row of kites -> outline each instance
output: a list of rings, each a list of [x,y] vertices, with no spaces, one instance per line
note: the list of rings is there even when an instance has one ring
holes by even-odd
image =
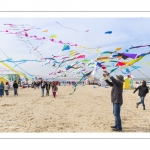
[[[40,37],[36,35],[31,34],[31,31],[37,31],[45,33],[50,31],[46,30],[43,30],[40,28],[26,24],[4,24],[6,30],[0,30],[1,34],[6,34],[8,35],[13,34],[18,40],[24,44],[28,51],[36,56],[36,59],[32,60],[25,59],[23,60],[14,60],[8,56],[0,48],[0,50],[6,57],[5,61],[0,59],[0,63],[1,63],[8,69],[0,68],[0,72],[12,71],[19,75],[23,77],[25,76],[29,79],[34,79],[38,77],[42,77],[51,78],[55,80],[60,77],[80,77],[80,79],[74,86],[74,90],[72,94],[75,92],[77,86],[85,79],[90,78],[99,80],[100,77],[98,72],[102,72],[102,71],[106,70],[112,73],[118,70],[123,74],[131,74],[131,72],[137,69],[141,68],[141,66],[134,65],[140,61],[146,56],[150,54],[149,51],[144,53],[138,54],[129,53],[133,49],[137,49],[146,47],[150,47],[150,45],[144,45],[132,46],[124,50],[122,47],[118,47],[111,51],[105,51],[101,52],[100,47],[89,47],[84,45],[80,45],[76,43],[66,42],[62,40],[58,40],[58,36],[54,34],[48,37],[44,36]],[[34,75],[28,72],[21,68],[21,64],[25,63],[28,62],[32,62],[43,63],[42,67],[48,65],[54,70],[46,76],[38,75]],[[44,57],[39,50],[39,47],[43,45],[46,42],[51,42],[62,45],[62,48],[59,53],[51,55],[51,57]],[[71,30],[74,32],[83,32],[88,35],[89,30],[82,31],[78,30],[68,27],[64,26],[58,22],[54,22],[59,26],[60,26],[66,30]],[[105,31],[104,34],[108,34],[108,36],[114,32],[110,31]],[[15,64],[11,68],[7,62]],[[150,66],[150,63],[143,62],[145,65]],[[22,71],[17,71],[16,68],[17,67]]]

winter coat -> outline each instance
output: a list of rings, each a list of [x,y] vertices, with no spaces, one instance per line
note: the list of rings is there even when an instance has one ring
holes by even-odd
[[[122,97],[123,89],[123,82],[115,79],[114,77],[110,77],[110,78],[112,81],[111,83],[109,80],[105,80],[107,84],[111,86],[112,87],[111,94],[111,102],[114,103],[118,103],[122,104],[123,102],[123,95]]]
[[[139,86],[135,89],[134,94],[138,89],[139,91],[138,95],[141,97],[145,97],[146,95],[149,91],[149,87],[146,86],[146,85],[143,85]]]
[[[57,92],[58,91],[58,87],[53,86],[52,89],[53,92]]]
[[[18,84],[17,83],[13,83],[13,87],[16,88],[18,88]]]
[[[51,86],[50,87],[50,83],[47,83],[46,86],[46,90],[49,91]]]
[[[0,89],[3,90],[4,90],[4,84],[0,84]]]
[[[41,84],[41,88],[44,88],[45,90],[46,83],[44,81],[44,85],[42,82]]]
[[[9,90],[9,86],[7,85],[5,85],[5,90]]]

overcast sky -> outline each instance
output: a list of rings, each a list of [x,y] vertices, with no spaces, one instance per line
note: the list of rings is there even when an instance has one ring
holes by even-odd
[[[71,42],[80,45],[93,48],[100,47],[100,51],[114,51],[117,47],[121,47],[123,52],[124,51],[132,46],[130,45],[137,46],[142,45],[146,45],[150,44],[150,18],[31,18],[0,18],[0,31],[5,31],[8,28],[5,24],[9,23],[14,24],[24,24],[22,25],[28,24],[41,29],[34,29],[28,32],[29,35],[36,35],[39,37],[44,37],[48,38],[53,34],[59,37],[55,40],[60,40],[64,42]],[[29,60],[38,59],[39,61],[39,55],[30,52],[25,43],[21,41],[19,41],[15,34],[8,34],[0,32],[0,49],[5,52],[8,56],[14,60],[18,60],[25,59]],[[27,62],[19,66],[31,74],[39,74],[47,76],[51,72],[54,70],[50,65],[43,65],[46,63],[34,62]],[[41,45],[38,49],[43,56],[44,57],[51,57],[52,54],[56,55],[63,49],[63,45],[58,43],[54,43],[49,40]],[[148,55],[140,62],[135,64],[142,67],[140,70],[146,75],[150,75],[150,70],[149,66],[143,65],[143,62],[150,62],[150,56]],[[146,52],[150,50],[147,46],[146,48],[131,49],[130,53],[136,53],[140,54]],[[34,46],[38,46],[42,41],[36,41],[32,39],[30,41]],[[136,77],[144,77],[143,75],[136,71],[131,73]],[[8,59],[0,50],[0,59],[3,60]],[[58,22],[64,26],[70,28],[74,29],[79,31],[79,32],[69,29],[64,28],[55,22]],[[70,50],[78,50],[77,48],[72,46]],[[106,31],[112,31],[112,34],[105,34]],[[15,64],[8,63],[12,68]],[[16,70],[21,71],[19,68],[15,67]],[[41,32],[44,30],[48,30],[48,32]],[[90,32],[83,32],[87,30]],[[122,72],[116,72],[121,73]]]

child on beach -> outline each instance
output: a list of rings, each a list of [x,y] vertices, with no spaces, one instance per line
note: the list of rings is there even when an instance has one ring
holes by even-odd
[[[7,97],[9,94],[8,89],[9,91],[9,87],[8,82],[6,82],[5,91]]]
[[[143,110],[145,110],[145,106],[144,101],[146,95],[149,91],[149,87],[146,86],[146,82],[147,81],[143,80],[142,85],[138,86],[133,93],[135,93],[138,89],[139,91],[138,95],[140,96],[141,100],[141,101],[136,104],[137,109],[138,107],[138,105],[141,104],[143,105]]]
[[[53,84],[52,90],[54,98],[56,97],[56,93],[58,90],[58,88],[56,84]]]

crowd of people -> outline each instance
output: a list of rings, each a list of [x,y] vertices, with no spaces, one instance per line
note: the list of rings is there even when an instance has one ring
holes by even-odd
[[[52,89],[52,93],[54,97],[55,98],[56,98],[56,94],[58,90],[58,85],[60,85],[59,82],[55,81],[57,82],[52,82],[46,81],[41,80],[41,81],[34,82],[36,81],[34,81],[31,86],[32,87],[35,89],[38,88],[38,89],[41,88],[41,97],[44,97],[44,92],[46,91],[46,94],[45,95],[48,96],[49,96],[49,92],[51,88]],[[3,81],[1,81],[0,86],[0,97],[2,97],[6,94],[7,97],[9,94],[10,86],[9,82],[5,82],[7,83],[5,85]],[[19,86],[17,82],[15,80],[13,84],[14,96],[18,96],[18,88]],[[22,88],[25,88],[23,83]]]
[[[32,84],[32,88],[36,89],[36,88],[40,89],[38,88],[41,87],[41,97],[44,97],[44,92],[46,91],[46,94],[45,95],[48,96],[49,96],[50,89],[52,89],[52,91],[54,98],[56,98],[56,94],[58,90],[58,85],[60,85],[60,83],[58,81],[54,82],[46,81],[43,80],[39,81],[36,82],[35,80]]]
[[[5,86],[3,81],[1,81],[0,86],[0,97],[4,96],[4,91],[7,97],[9,95],[10,83],[8,82],[6,82]],[[15,81],[14,80],[13,87],[14,91],[14,95],[17,95],[18,97],[18,83]]]

